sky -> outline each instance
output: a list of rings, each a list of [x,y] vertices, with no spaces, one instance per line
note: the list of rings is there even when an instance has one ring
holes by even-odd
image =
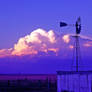
[[[56,73],[56,69],[57,70],[65,69],[65,67],[61,67],[66,64],[64,63],[71,64],[68,62],[72,61],[73,44],[73,40],[69,34],[74,34],[75,32],[75,27],[69,26],[64,28],[60,28],[60,21],[63,21],[69,24],[75,24],[76,21],[79,16],[81,17],[82,28],[81,33],[81,45],[84,46],[82,51],[86,54],[82,57],[84,58],[85,57],[90,63],[92,59],[91,57],[92,45],[91,39],[92,37],[92,9],[92,1],[90,0],[39,0],[1,0],[0,3],[0,66],[1,68],[0,73]],[[90,65],[87,61],[87,65]],[[85,39],[86,41],[82,40]],[[71,50],[71,55],[70,53]]]

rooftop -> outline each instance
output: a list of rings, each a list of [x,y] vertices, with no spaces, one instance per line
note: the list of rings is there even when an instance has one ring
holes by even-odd
[[[92,71],[57,71],[57,75],[65,75],[76,74],[80,74],[84,75],[87,74],[85,75],[92,74]]]

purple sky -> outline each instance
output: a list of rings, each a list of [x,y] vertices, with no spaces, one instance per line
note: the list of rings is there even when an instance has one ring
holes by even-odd
[[[19,39],[20,38],[30,34],[33,30],[40,28],[47,30],[45,31],[53,30],[58,34],[62,33],[61,34],[61,35],[66,34],[72,34],[75,32],[75,28],[71,27],[62,28],[62,30],[59,26],[59,22],[62,21],[64,21],[70,24],[74,24],[77,18],[80,16],[82,20],[82,30],[81,34],[87,36],[92,37],[92,4],[91,6],[92,2],[91,0],[84,0],[86,1],[78,0],[75,1],[73,0],[31,0],[4,0],[0,1],[0,47],[1,51],[3,49],[13,48],[15,43],[17,43]],[[55,53],[53,52],[49,52],[50,54],[50,56],[46,56],[42,55],[40,58],[37,56],[33,57],[35,58],[30,58],[30,56],[18,57],[16,56],[12,57],[8,57],[0,58],[0,73],[56,73],[57,70],[62,70],[60,69],[66,70],[70,66],[64,67],[64,65],[71,65],[72,57],[72,50],[68,50],[65,47],[63,51],[63,53],[61,49],[59,56],[55,56]],[[92,46],[91,46],[82,49],[83,57],[85,59],[82,59],[89,62],[83,62],[87,64],[84,65],[91,65],[92,57],[91,53],[92,49]],[[81,39],[81,44],[84,43],[88,43],[90,42],[90,45],[92,45],[91,41],[82,41]],[[63,42],[62,44],[63,48],[65,46],[67,47]],[[72,41],[67,45],[73,44],[73,41]],[[66,55],[64,54],[70,55],[65,57],[62,55]],[[59,44],[60,46],[62,45],[60,44]],[[71,51],[71,55],[70,52]]]
[[[39,28],[39,27],[47,30],[52,29],[56,31],[60,31],[62,29],[59,26],[59,22],[61,21],[65,21],[70,24],[75,23],[76,20],[78,16],[81,16],[82,20],[82,26],[83,24],[82,30],[82,34],[86,34],[91,36],[92,34],[92,30],[91,32],[92,26],[91,27],[92,21],[92,4],[91,6],[92,1],[90,0],[81,1],[79,0],[68,0],[70,1],[64,0],[29,0],[1,0],[0,3],[0,39],[1,45],[0,43],[0,48],[9,48],[13,46],[21,36],[25,36],[26,35],[35,29]],[[62,30],[68,30],[67,33],[73,32],[74,28],[67,28]]]

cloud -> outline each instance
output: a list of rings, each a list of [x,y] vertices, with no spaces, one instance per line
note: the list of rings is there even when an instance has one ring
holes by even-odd
[[[23,37],[19,38],[18,42],[15,44],[14,43],[14,47],[9,49],[1,49],[0,52],[0,57],[13,56],[21,56],[28,55],[32,56],[39,55],[39,52],[43,52],[44,53],[49,54],[49,52],[52,52],[56,54],[57,56],[59,52],[64,52],[64,50],[68,50],[70,49],[70,50],[74,48],[73,43],[72,45],[72,41],[71,39],[72,35],[68,34],[64,35],[60,35],[58,36],[53,30],[49,30],[48,32],[44,30],[39,28],[40,29],[37,29],[31,32],[30,34]],[[92,43],[87,42],[86,44],[85,42],[83,46],[86,47],[92,46]],[[90,39],[84,36],[82,36],[83,39]]]
[[[69,35],[65,35],[61,38],[65,41],[63,42],[69,43],[70,39],[70,36]]]
[[[0,52],[0,57],[12,56],[11,55],[13,49],[11,48],[9,49],[1,49]]]
[[[12,55],[21,55],[32,54],[36,54],[40,51],[45,52],[52,50],[50,51],[55,51],[56,53],[57,49],[57,48],[53,46],[56,42],[56,38],[55,33],[51,30],[47,32],[45,30],[41,29],[36,29],[38,30],[35,30],[28,35],[19,39],[17,44],[14,45],[14,49],[12,53]]]
[[[87,42],[83,44],[83,46],[88,47],[92,47],[92,42]]]
[[[42,29],[37,29],[33,31],[30,33],[31,34],[24,36],[26,37],[21,37],[15,45],[14,43],[14,47],[10,49],[1,49],[0,52],[0,57],[10,56],[14,56],[14,55],[18,56],[27,55],[33,55],[31,56],[36,55],[40,52],[42,52],[49,53],[47,52],[51,51],[56,53],[58,50],[57,39],[56,35],[53,30],[49,30],[48,32]]]

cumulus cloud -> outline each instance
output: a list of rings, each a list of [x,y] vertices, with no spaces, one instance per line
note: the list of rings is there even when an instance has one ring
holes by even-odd
[[[10,49],[1,49],[0,52],[0,57],[8,56],[15,55],[19,56],[24,55],[35,55],[39,53],[39,52],[43,52],[48,53],[48,51],[51,51],[57,53],[57,52],[59,49],[57,43],[57,39],[56,35],[53,30],[49,30],[48,32],[42,29],[39,29],[35,30],[28,35],[24,36],[26,37],[21,37],[15,45],[14,43],[14,47]]]
[[[0,52],[0,57],[11,56],[18,56],[29,55],[33,56],[39,54],[37,53],[42,52],[47,53],[51,51],[51,52],[56,53],[57,56],[58,54],[59,51],[63,51],[65,47],[66,50],[66,48],[65,44],[68,44],[68,49],[73,49],[73,45],[71,44],[69,44],[71,39],[70,37],[72,36],[68,34],[69,35],[61,35],[63,36],[59,35],[59,37],[53,30],[49,30],[48,32],[42,29],[37,29],[35,30],[30,33],[31,34],[24,36],[26,37],[21,37],[15,45],[14,43],[14,47],[9,49],[1,49]],[[84,44],[84,46],[92,46],[92,45],[91,43],[88,43]]]
[[[56,52],[57,50],[57,48],[53,46],[56,42],[56,38],[55,33],[51,30],[47,32],[45,30],[41,29],[36,29],[38,30],[35,30],[28,35],[19,39],[17,44],[14,45],[14,49],[12,53],[12,55],[21,55],[25,54],[23,55],[30,54],[37,54],[39,51],[46,52],[49,50],[54,51]]]

